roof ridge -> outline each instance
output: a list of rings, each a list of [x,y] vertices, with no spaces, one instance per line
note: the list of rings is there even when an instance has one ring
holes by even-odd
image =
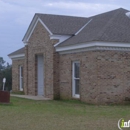
[[[119,15],[119,11],[117,11],[113,16],[107,23],[101,30],[98,34],[95,40],[99,39],[103,36],[103,32],[106,30],[109,25],[109,22],[110,24],[112,20],[113,22],[113,20],[118,13]],[[120,7],[118,10],[121,9]],[[115,9],[115,11],[116,11],[116,10]]]
[[[86,18],[91,18],[96,17],[100,15],[107,14],[105,13],[110,13],[116,11],[122,10],[129,11],[129,10],[122,8],[118,8],[113,10],[108,11],[98,14],[88,17]]]
[[[113,10],[108,11],[95,15],[93,15],[89,17],[85,17],[79,16],[70,15],[62,14],[64,15],[60,14],[54,14],[40,13],[35,13],[35,15],[48,15],[57,16],[70,17],[74,17],[81,18],[88,19],[92,17],[97,17],[95,16],[101,15],[107,13],[114,12],[112,11],[124,10],[129,11],[129,10],[122,8],[118,8]]]
[[[55,14],[51,14],[39,13],[35,13],[35,15],[44,15],[57,16],[70,17],[74,18],[72,17],[77,18],[81,18],[88,19],[88,17],[77,16],[67,15]]]
[[[76,35],[78,35],[89,23],[93,20],[91,19],[85,23],[75,34]]]

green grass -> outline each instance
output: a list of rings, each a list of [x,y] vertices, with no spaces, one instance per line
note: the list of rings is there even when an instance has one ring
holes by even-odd
[[[114,105],[108,106],[99,106],[86,104],[75,100],[71,100],[45,101],[36,101],[24,99],[13,97],[11,97],[11,104],[9,105],[0,105],[0,130],[118,130],[117,125],[117,123],[120,118],[124,118],[125,120],[129,120],[130,118],[130,105],[126,105],[122,106],[121,105],[115,106]]]

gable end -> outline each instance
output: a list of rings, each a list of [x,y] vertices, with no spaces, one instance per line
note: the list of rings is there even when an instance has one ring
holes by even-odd
[[[49,33],[50,35],[54,35],[53,34],[49,29],[40,18],[36,15],[35,15],[26,33],[22,41],[25,43],[23,44],[27,44],[34,30],[37,25],[38,22],[40,22],[45,28]]]

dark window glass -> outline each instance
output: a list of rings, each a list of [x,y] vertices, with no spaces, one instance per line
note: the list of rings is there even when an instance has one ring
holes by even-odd
[[[80,64],[79,63],[75,63],[74,65],[75,71],[74,69],[75,75],[74,73],[75,78],[79,78],[79,66]]]
[[[23,67],[21,67],[21,77],[23,77]]]
[[[75,80],[75,94],[79,94],[79,80]]]

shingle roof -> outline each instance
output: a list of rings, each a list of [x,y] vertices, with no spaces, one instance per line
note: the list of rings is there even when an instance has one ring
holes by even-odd
[[[80,17],[68,16],[58,15],[42,14],[36,14],[44,23],[49,29],[53,34],[58,34],[63,35],[61,34],[66,35],[64,34],[68,35],[72,35],[76,33],[82,26],[88,22],[88,19],[86,18]]]
[[[24,53],[25,48],[24,47],[20,49],[15,51],[15,52],[9,54],[8,56],[19,55],[20,54],[24,54],[25,52]]]
[[[62,43],[57,46],[59,47],[64,46],[81,43],[93,41],[98,41],[115,42],[129,42],[130,44],[130,20],[125,14],[126,12],[130,12],[129,11],[121,8],[116,10],[115,10],[105,13],[88,18],[89,20],[92,19],[92,21],[78,34],[79,35],[73,36],[67,40]]]
[[[70,45],[77,44],[94,41],[116,42],[119,42],[130,43],[130,20],[125,14],[126,12],[130,12],[128,10],[121,8],[118,9],[104,13],[94,16],[88,18],[68,16],[57,15],[43,14],[36,14],[44,23],[49,29],[53,34],[66,35],[72,35],[72,37],[71,37],[65,41],[59,44],[58,47],[62,47]],[[24,54],[24,48],[22,48],[10,54],[8,56],[20,54]],[[83,28],[83,30],[76,35],[74,35],[75,33],[81,29],[84,25],[90,21],[91,19],[91,22]]]

